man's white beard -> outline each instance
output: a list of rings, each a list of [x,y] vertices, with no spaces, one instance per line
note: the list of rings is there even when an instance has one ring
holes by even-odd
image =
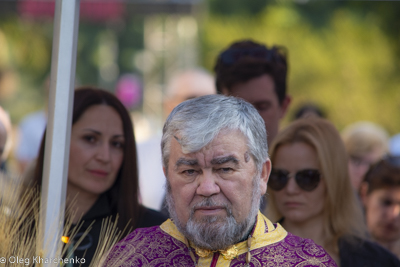
[[[260,204],[261,193],[260,182],[260,177],[253,177],[253,185],[251,207],[248,215],[243,222],[237,222],[233,215],[231,204],[222,203],[218,203],[214,201],[212,196],[204,199],[191,208],[191,213],[187,224],[185,225],[180,221],[175,210],[175,204],[171,194],[171,190],[169,182],[167,180],[167,191],[166,200],[171,218],[181,233],[196,246],[203,249],[216,250],[223,250],[247,238],[255,223]],[[194,220],[194,214],[195,210],[200,207],[206,207],[209,206],[221,206],[225,208],[227,216],[206,216],[200,220]]]

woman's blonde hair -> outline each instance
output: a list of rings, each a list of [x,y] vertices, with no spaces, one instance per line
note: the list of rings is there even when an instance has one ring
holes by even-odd
[[[317,154],[321,168],[322,178],[325,182],[326,186],[326,193],[324,208],[324,231],[326,234],[325,243],[328,248],[338,252],[338,239],[344,236],[354,236],[365,238],[366,228],[363,217],[361,207],[353,190],[350,181],[348,173],[347,157],[344,145],[338,132],[332,123],[324,119],[316,118],[309,118],[307,119],[300,119],[292,123],[278,134],[275,138],[270,150],[272,165],[277,151],[281,145],[302,142],[313,147]],[[276,204],[273,190],[269,189],[266,191],[269,195],[266,213],[272,221],[276,221],[282,218],[282,214],[278,210]]]

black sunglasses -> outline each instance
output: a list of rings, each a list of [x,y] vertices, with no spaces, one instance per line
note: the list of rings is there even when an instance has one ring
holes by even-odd
[[[263,59],[267,61],[283,61],[282,56],[280,50],[284,49],[276,46],[271,49],[269,49],[264,46],[261,47],[249,48],[231,48],[221,53],[220,58],[221,62],[226,65],[232,65],[240,59],[244,57],[248,57],[252,58]]]
[[[303,190],[307,191],[311,191],[315,189],[318,185],[321,179],[321,175],[319,171],[315,169],[305,169],[298,171],[295,175],[295,180],[298,186]],[[273,168],[270,175],[268,183],[269,187],[275,191],[279,191],[283,189],[287,184],[290,178],[288,170],[276,169]]]

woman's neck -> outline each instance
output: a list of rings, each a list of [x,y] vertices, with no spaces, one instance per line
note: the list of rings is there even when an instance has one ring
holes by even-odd
[[[322,218],[315,218],[302,223],[295,222],[291,221],[286,218],[285,219],[282,226],[289,232],[299,237],[312,239],[313,241],[319,245],[324,246],[326,240],[325,235],[323,228],[323,222]]]
[[[323,247],[333,259],[334,259],[338,266],[340,262],[339,259],[339,255],[333,251],[331,247],[329,247],[326,233],[325,233],[323,225],[324,225],[323,217],[321,216],[306,221],[302,223],[294,222],[287,220],[287,218],[283,221],[282,226],[289,232],[297,236],[304,238],[312,239],[315,243]]]
[[[67,196],[66,200],[67,208],[69,219],[74,225],[87,213],[97,200],[99,197],[99,195],[88,193],[80,190],[76,190],[75,186],[68,185],[67,190]]]

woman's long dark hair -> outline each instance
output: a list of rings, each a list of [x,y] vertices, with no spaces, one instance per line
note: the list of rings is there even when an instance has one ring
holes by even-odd
[[[88,108],[95,105],[106,105],[111,107],[116,110],[122,120],[124,136],[124,155],[122,163],[115,182],[111,188],[103,194],[107,195],[111,205],[112,210],[119,213],[118,225],[121,230],[127,226],[136,228],[143,209],[139,202],[139,195],[138,174],[136,148],[132,122],[129,113],[120,101],[112,94],[106,91],[97,88],[85,86],[76,89],[74,96],[73,112],[72,117],[72,125],[77,122]],[[44,134],[39,152],[35,171],[34,180],[35,184],[41,185],[42,183],[45,143],[45,136]]]

